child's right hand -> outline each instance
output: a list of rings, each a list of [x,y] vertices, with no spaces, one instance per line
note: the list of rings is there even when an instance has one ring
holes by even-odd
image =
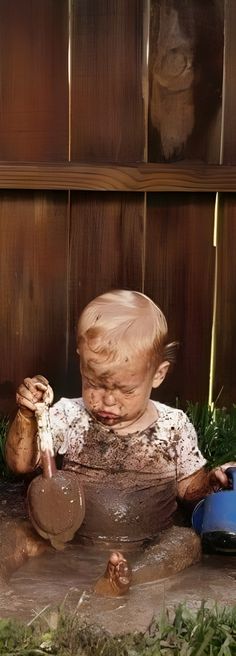
[[[16,394],[16,400],[17,404],[23,413],[30,416],[35,412],[35,403],[44,401],[49,404],[51,404],[53,400],[53,391],[48,382],[46,378],[40,375],[37,375],[32,378],[26,377],[23,382],[18,388]]]

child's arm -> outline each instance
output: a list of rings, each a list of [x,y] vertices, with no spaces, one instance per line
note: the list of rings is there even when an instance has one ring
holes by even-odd
[[[186,414],[179,410],[178,421],[179,421],[178,430],[180,437],[178,444],[177,471],[177,491],[178,497],[182,500],[195,504],[200,500],[211,492],[219,490],[220,487],[229,487],[229,480],[224,470],[231,466],[235,466],[235,463],[227,463],[210,471],[207,468],[207,464],[206,460],[201,453],[198,446],[198,440],[196,431]]]
[[[203,467],[192,475],[183,479],[178,482],[178,497],[183,500],[188,502],[195,503],[210,493],[217,490],[222,487],[228,487],[229,483],[228,478],[224,471],[229,466],[236,463],[227,463],[222,467],[218,467],[214,470],[208,471]]]
[[[5,455],[7,463],[11,470],[17,473],[24,473],[32,471],[38,466],[40,458],[37,441],[37,426],[35,416],[35,403],[41,400],[48,391],[49,387],[48,382],[43,376],[36,376],[33,378],[26,378],[23,383],[17,390],[16,399],[19,409],[9,429],[6,442]]]

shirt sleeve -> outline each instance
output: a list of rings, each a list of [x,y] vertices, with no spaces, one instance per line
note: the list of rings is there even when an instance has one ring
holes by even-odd
[[[195,428],[185,413],[181,412],[181,418],[179,432],[180,437],[178,445],[177,472],[177,480],[179,481],[195,473],[205,465],[207,461],[202,454],[198,446],[198,440]]]

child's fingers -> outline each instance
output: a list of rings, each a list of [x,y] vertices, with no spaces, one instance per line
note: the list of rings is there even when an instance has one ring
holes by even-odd
[[[37,376],[34,376],[32,380],[36,380],[37,382],[41,383],[45,386],[47,387],[49,383],[49,382],[44,376],[40,375],[35,375]]]
[[[214,471],[215,478],[217,479],[217,480],[223,487],[227,487],[229,482],[224,470],[223,467],[217,467]]]
[[[222,485],[225,487],[231,487],[232,489],[232,480],[230,479],[229,478],[226,472],[229,467],[236,467],[236,463],[235,461],[231,461],[226,463],[216,469],[217,472],[217,470],[219,471],[220,469],[221,475],[220,473],[221,477]],[[224,477],[224,481],[223,479],[222,477]]]
[[[19,404],[26,405],[26,402],[34,403],[41,400],[43,395],[47,388],[47,386],[40,382],[35,379],[25,378],[23,382],[19,387],[17,391],[17,401]]]
[[[48,385],[43,395],[43,400],[47,405],[51,405],[53,401],[54,395],[53,391],[50,385]]]
[[[20,392],[20,387],[16,394],[16,401],[18,406],[22,407],[22,406],[31,410],[34,412],[35,411],[35,407],[34,403],[31,399],[33,398],[28,396],[25,396],[25,391],[22,395]]]
[[[30,398],[30,400],[36,402],[41,400],[43,395],[43,393],[47,388],[47,386],[41,382],[35,377],[36,378],[30,378],[28,377],[24,379],[23,384],[26,388],[27,392],[24,393],[22,389],[21,391],[21,385],[19,390],[21,394],[27,398]]]
[[[53,391],[47,379],[41,375],[37,375],[31,380],[35,381],[34,384],[37,389],[41,392],[41,395],[37,400],[45,402],[47,405],[51,405],[53,401],[54,395]]]
[[[35,403],[43,401],[49,405],[53,402],[53,392],[51,387],[50,387],[46,378],[40,375],[31,378],[29,377],[25,378],[23,382],[19,387],[16,394],[16,401],[19,406],[23,406],[35,412]]]
[[[36,385],[36,387],[43,392],[42,396],[42,400],[48,405],[51,405],[53,401],[54,395],[53,391],[48,381],[45,377],[41,375],[38,375],[33,378],[37,380]]]
[[[37,390],[45,392],[46,391],[48,386],[39,382],[36,381],[34,385],[34,388]]]

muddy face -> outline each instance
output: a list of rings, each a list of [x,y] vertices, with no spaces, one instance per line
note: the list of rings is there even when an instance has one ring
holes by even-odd
[[[83,347],[81,355],[82,393],[85,406],[95,419],[105,425],[117,428],[124,428],[131,423],[137,422],[147,409],[150,395],[153,384],[154,372],[144,357],[138,359],[134,356],[119,364],[113,362],[110,366],[98,357],[94,360],[94,355],[88,347]]]

